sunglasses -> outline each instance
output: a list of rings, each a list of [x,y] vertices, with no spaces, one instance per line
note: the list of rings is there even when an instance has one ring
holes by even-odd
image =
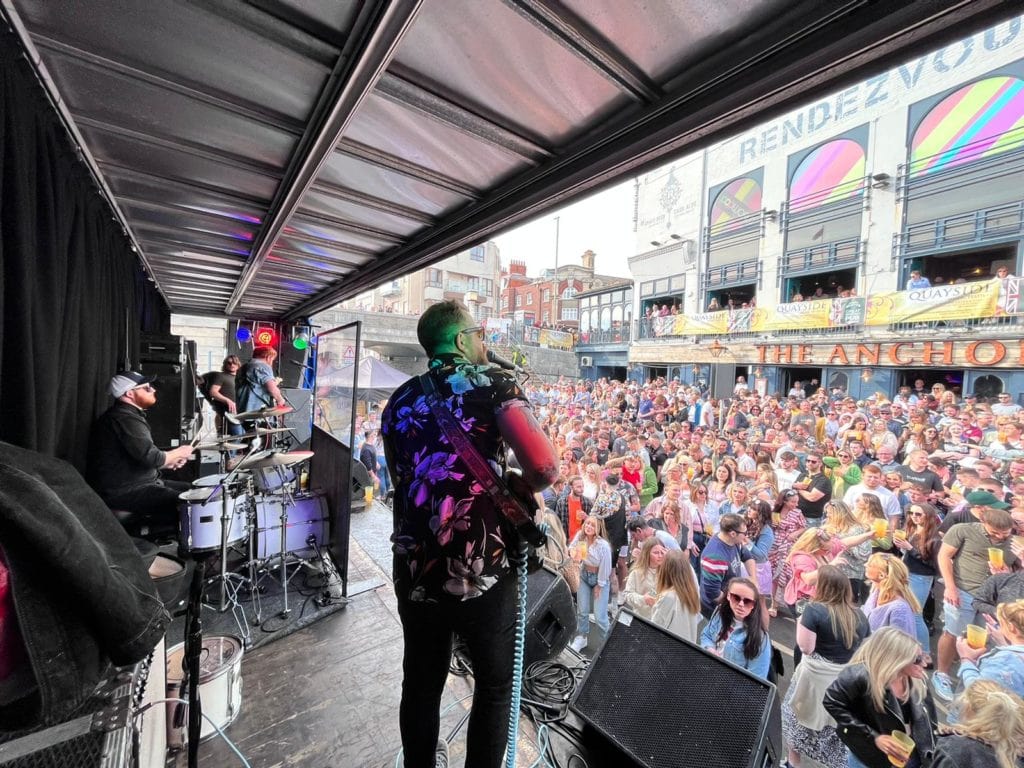
[[[738,605],[745,607],[753,607],[757,603],[755,599],[739,595],[735,593],[728,593],[728,599]]]
[[[143,390],[149,392],[156,392],[155,388],[150,384],[146,384],[133,388],[133,390]]]
[[[461,330],[457,332],[456,336],[463,334],[469,335],[474,334],[478,335],[481,340],[484,336],[485,332],[484,326],[476,326],[474,327],[466,328]]]
[[[925,659],[923,655],[918,655],[912,660],[911,664],[918,666],[925,666]]]

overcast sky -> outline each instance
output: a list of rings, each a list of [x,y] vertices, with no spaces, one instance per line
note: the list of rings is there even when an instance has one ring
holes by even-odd
[[[589,249],[596,253],[595,271],[600,274],[622,277],[630,277],[627,261],[634,254],[635,240],[633,228],[634,180],[630,178],[618,185],[521,226],[492,239],[499,246],[502,265],[506,267],[512,259],[526,261],[528,276],[538,276],[542,270],[555,266],[555,218],[559,217],[559,238],[558,265],[579,264],[582,253]]]

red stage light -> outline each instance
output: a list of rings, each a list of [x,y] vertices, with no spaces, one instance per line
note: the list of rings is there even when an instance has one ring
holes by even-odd
[[[262,327],[257,330],[255,336],[256,344],[259,346],[268,346],[272,347],[276,346],[276,333],[272,327]]]

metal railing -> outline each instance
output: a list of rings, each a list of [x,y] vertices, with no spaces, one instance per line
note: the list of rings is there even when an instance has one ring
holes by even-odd
[[[779,263],[779,272],[782,276],[828,267],[839,267],[856,266],[859,262],[862,252],[862,241],[858,238],[851,238],[811,246],[784,253]]]
[[[950,248],[957,248],[1017,236],[1024,234],[1024,200],[1012,203],[929,221],[908,225],[903,232],[894,242],[895,256],[900,257]]]
[[[1020,325],[1019,316],[1001,316],[997,317],[915,322],[904,322],[892,323],[886,326],[889,331],[899,333],[910,333],[933,332],[937,329],[946,329],[960,333],[995,331]]]
[[[577,343],[577,348],[580,348],[593,345],[614,344],[628,344],[632,338],[631,328],[629,324],[624,324],[620,329],[609,329],[581,331]]]
[[[722,285],[732,285],[738,283],[751,283],[756,282],[758,275],[758,259],[749,259],[744,261],[713,267],[709,267],[705,272],[703,280],[705,289],[711,288]]]

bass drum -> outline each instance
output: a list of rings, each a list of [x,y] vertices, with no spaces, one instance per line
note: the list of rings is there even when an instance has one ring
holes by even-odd
[[[221,543],[222,516],[223,512],[221,491],[212,500],[206,501],[210,494],[209,488],[196,488],[179,494],[179,507],[181,540],[185,549],[190,552],[205,552],[219,550]],[[244,507],[240,504],[236,504],[236,499],[228,496],[227,503],[230,520],[227,541],[230,544],[243,540],[245,535]]]
[[[200,661],[199,688],[203,714],[208,716],[219,728],[224,729],[232,723],[240,713],[242,684],[241,671],[243,647],[239,638],[232,636],[212,636],[203,638]],[[176,702],[167,702],[167,739],[168,749],[182,750],[187,744],[187,706]],[[185,646],[181,643],[169,649],[167,655],[167,699],[187,699],[187,692],[182,691],[183,669]],[[217,733],[204,717],[199,740],[204,740]]]
[[[282,506],[287,510],[287,527],[285,537],[285,552],[314,554],[308,542],[311,534],[321,548],[327,545],[330,528],[327,503],[323,492],[295,496],[291,504],[282,496],[270,496],[256,499],[257,534],[256,539],[256,558],[265,559],[281,552],[281,522]]]

